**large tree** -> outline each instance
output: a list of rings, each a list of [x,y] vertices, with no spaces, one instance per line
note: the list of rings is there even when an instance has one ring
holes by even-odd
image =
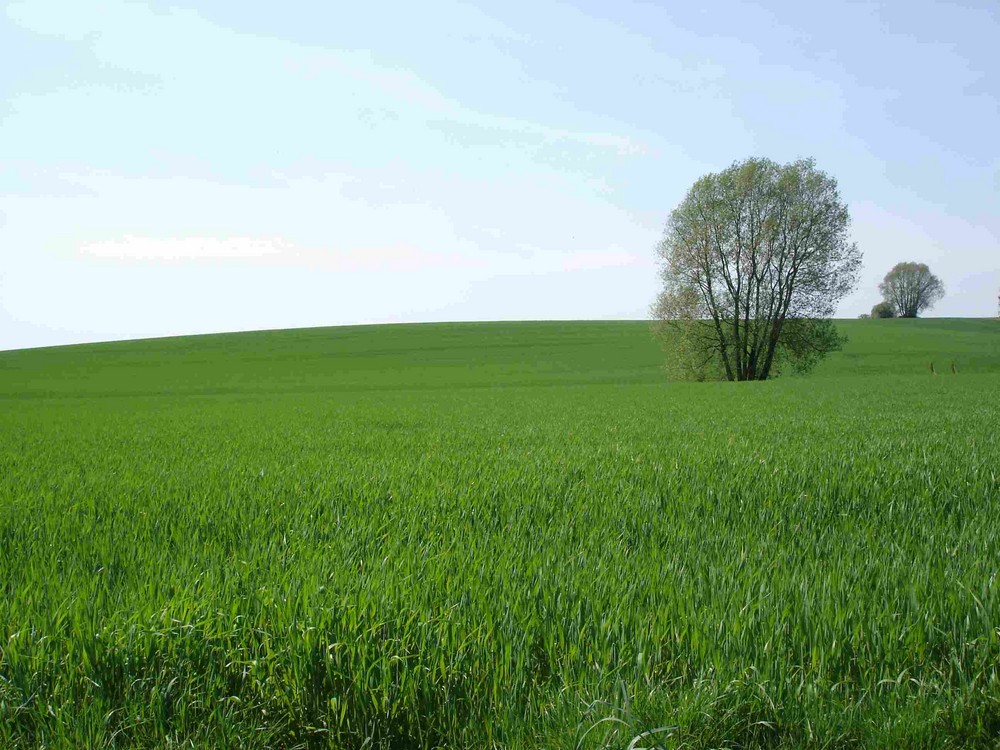
[[[671,214],[659,249],[664,287],[653,309],[674,367],[695,378],[722,376],[732,380],[765,380],[787,365],[804,371],[843,342],[830,320],[838,301],[855,287],[862,255],[848,237],[849,213],[833,178],[817,169],[812,159],[781,165],[766,159],[747,159],[719,173],[705,175],[694,184],[683,201]]]
[[[885,277],[879,287],[885,301],[893,307],[897,316],[905,318],[914,318],[940,300],[944,294],[944,286],[940,279],[930,272],[926,263],[898,263]]]

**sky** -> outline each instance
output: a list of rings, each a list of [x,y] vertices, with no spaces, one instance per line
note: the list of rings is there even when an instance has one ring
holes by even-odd
[[[925,262],[943,281],[947,292],[931,316],[996,316],[1000,258],[1000,3],[983,2],[788,3],[576,2],[237,2],[165,3],[30,0],[0,6],[0,349],[207,332],[409,321],[645,318],[660,286],[655,251],[667,218],[697,178],[754,155],[784,162],[808,156],[837,180],[865,261],[859,289],[841,303],[838,315],[852,318],[879,301],[878,282],[897,261]]]

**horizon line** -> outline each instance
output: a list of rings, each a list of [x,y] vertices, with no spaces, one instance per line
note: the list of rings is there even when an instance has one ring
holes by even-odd
[[[553,318],[547,319],[525,318],[503,318],[490,320],[390,321],[364,323],[342,323],[308,326],[242,329],[144,336],[132,338],[99,339],[90,341],[14,348],[0,348],[0,355],[18,352],[37,351],[78,347],[133,343],[216,336],[247,335],[265,333],[315,331],[328,329],[371,328],[393,326],[472,325],[488,325],[502,323],[591,323],[653,322],[653,318]],[[916,318],[889,318],[881,320],[998,320],[997,316],[923,316]],[[830,320],[842,322],[862,320],[857,317],[835,317]]]

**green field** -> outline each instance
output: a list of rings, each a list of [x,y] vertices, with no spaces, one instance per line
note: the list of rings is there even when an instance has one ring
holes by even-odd
[[[666,727],[635,747],[696,748],[996,748],[1000,740],[1000,322],[993,320],[881,320],[843,322],[850,343],[809,377],[758,383],[667,383],[646,322],[446,324],[335,328],[152,340],[0,353],[0,747],[25,748],[626,747],[643,732]]]

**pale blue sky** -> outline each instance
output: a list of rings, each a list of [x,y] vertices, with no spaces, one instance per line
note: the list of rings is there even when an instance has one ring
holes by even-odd
[[[6,2],[0,30],[0,349],[86,341],[215,331],[397,321],[644,317],[658,287],[654,254],[663,223],[696,177],[752,155],[784,161],[809,155],[837,179],[854,218],[852,233],[866,255],[862,286],[839,310],[851,318],[878,301],[877,282],[898,260],[926,261],[944,280],[948,293],[932,315],[993,316],[1000,277],[1000,6],[996,3],[763,3],[493,2],[132,3],[75,1]]]

